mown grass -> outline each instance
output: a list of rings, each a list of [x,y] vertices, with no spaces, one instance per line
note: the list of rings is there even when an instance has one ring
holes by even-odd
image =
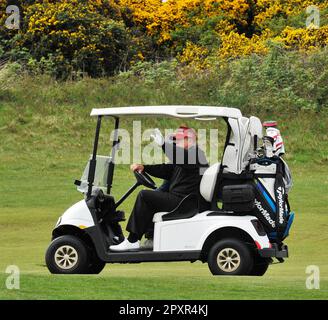
[[[79,178],[91,150],[95,121],[88,116],[92,107],[164,104],[203,104],[220,105],[223,100],[217,96],[209,95],[208,84],[200,81],[190,82],[190,86],[179,87],[176,82],[160,83],[154,82],[146,83],[142,80],[116,82],[112,79],[85,80],[78,82],[59,83],[45,77],[33,78],[23,77],[12,81],[11,85],[1,90],[0,111],[0,299],[328,299],[328,258],[327,254],[328,234],[327,206],[328,200],[327,166],[328,162],[328,118],[326,113],[308,110],[284,110],[283,106],[277,111],[273,108],[251,108],[249,100],[242,108],[246,115],[253,114],[265,119],[277,119],[285,139],[287,152],[286,157],[291,167],[294,179],[294,187],[290,196],[292,207],[296,214],[296,220],[289,239],[290,257],[285,264],[273,265],[265,276],[259,278],[241,277],[212,277],[205,263],[149,263],[130,265],[108,265],[99,276],[51,276],[44,265],[44,253],[49,243],[52,228],[63,211],[82,197],[73,186],[74,179]],[[125,164],[116,167],[113,191],[117,199],[135,180]],[[9,290],[5,288],[6,267],[12,264],[19,266],[21,273],[21,290]],[[318,265],[321,273],[320,290],[309,290],[305,288],[306,275],[305,270],[308,265]],[[179,122],[161,119],[145,119],[145,127],[175,128]],[[108,127],[102,134],[101,143],[107,143],[106,148],[102,147],[99,153],[108,154],[108,137],[112,127]],[[128,215],[134,201],[135,193],[123,206]],[[124,119],[122,126],[130,131],[132,123]],[[216,87],[213,81],[211,88]],[[219,140],[223,139],[222,131]],[[231,98],[235,93],[231,90]]]
[[[149,300],[154,299],[181,299],[185,300],[196,299],[208,300],[229,299],[265,299],[289,299],[293,300],[304,299],[327,299],[327,281],[321,281],[321,290],[306,290],[304,281],[295,281],[296,278],[280,277],[276,274],[269,273],[261,280],[249,277],[239,278],[215,278],[208,274],[206,270],[202,270],[204,266],[197,265],[193,268],[183,267],[175,264],[168,267],[155,266],[151,268],[142,266],[139,272],[128,267],[121,266],[119,270],[115,268],[111,270],[111,275],[92,276],[74,276],[66,277],[60,276],[30,275],[24,274],[21,278],[21,289],[14,291],[5,290],[0,296],[3,299],[97,299],[122,299],[126,300],[139,299]],[[151,274],[145,277],[146,272]],[[140,273],[137,277],[136,273]]]
[[[296,220],[289,238],[290,257],[284,264],[271,266],[265,277],[212,277],[206,264],[198,262],[191,264],[187,262],[175,263],[150,263],[126,265],[108,265],[99,276],[51,276],[44,265],[44,253],[49,243],[51,231],[56,220],[63,210],[80,198],[71,185],[61,183],[65,173],[52,174],[46,179],[41,178],[42,173],[37,174],[37,167],[34,168],[36,176],[39,180],[39,188],[29,193],[17,193],[17,206],[1,207],[0,223],[1,227],[0,233],[1,253],[0,269],[3,273],[7,265],[18,265],[22,273],[21,277],[20,290],[7,290],[5,286],[6,274],[2,273],[0,277],[0,299],[7,299],[328,299],[328,259],[326,252],[328,229],[326,210],[328,182],[325,169],[318,166],[313,167],[312,174],[308,174],[310,166],[293,166],[295,186],[291,195],[291,202],[296,214]],[[320,269],[320,290],[306,290],[306,267],[310,265],[317,265]],[[117,175],[125,183],[119,186],[124,189],[130,182],[124,170],[118,170]],[[57,180],[62,192],[47,188],[48,184],[53,185]],[[133,201],[133,196],[124,207],[128,213]],[[28,200],[34,197],[40,197],[40,204]],[[2,194],[7,191],[2,188]]]

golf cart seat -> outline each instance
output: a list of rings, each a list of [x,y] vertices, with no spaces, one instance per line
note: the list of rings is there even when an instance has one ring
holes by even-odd
[[[190,218],[194,216],[199,212],[198,207],[198,195],[196,194],[189,194],[181,200],[181,201],[176,208],[169,212],[159,212],[154,215],[153,220],[154,223],[159,222],[165,221],[182,219],[186,219]]]
[[[218,176],[220,172],[221,163],[219,161],[206,169],[201,180],[200,187],[200,193],[204,199],[208,202],[212,202],[214,194],[215,194],[216,186],[218,180]],[[237,150],[234,145],[227,145],[223,157],[223,169],[222,174],[228,173],[232,173],[236,172],[237,160],[236,162],[237,156]]]
[[[238,150],[236,147],[236,137],[232,135],[229,140],[224,152],[222,162],[223,168],[220,175],[220,171],[221,163],[214,164],[205,171],[200,184],[200,192],[203,198],[208,202],[213,203],[214,200],[218,200],[222,197],[218,194],[225,184],[238,184],[249,179],[248,175],[244,171],[249,162],[252,154],[258,149],[259,141],[262,137],[262,125],[260,119],[252,116],[249,119],[244,117],[241,120],[241,126],[243,129],[243,133],[241,139],[243,142],[241,165],[241,167],[238,166]],[[236,121],[228,121],[231,127],[236,126]]]
[[[176,208],[170,212],[159,212],[154,215],[153,220],[154,223],[164,221],[182,219],[186,219],[190,218],[199,213],[199,196],[195,194],[191,194],[182,199],[182,200]],[[200,194],[207,203],[211,203],[214,196],[221,163],[216,163],[205,170],[200,185]],[[229,144],[226,148],[223,157],[223,164],[224,168],[223,171],[224,173],[235,172],[237,167],[236,160],[238,151],[233,144]]]
[[[183,198],[179,204],[176,208],[169,212],[159,212],[154,215],[153,220],[154,223],[159,222],[173,220],[184,219],[188,219],[194,216],[199,213],[199,196],[196,194],[190,194]],[[204,173],[200,185],[200,194],[207,203],[211,203],[215,195],[216,188],[220,167],[220,163],[216,163],[208,168]],[[231,151],[230,156],[234,153],[234,149],[230,149]],[[224,172],[228,173],[225,167]],[[228,160],[227,156],[224,160]]]

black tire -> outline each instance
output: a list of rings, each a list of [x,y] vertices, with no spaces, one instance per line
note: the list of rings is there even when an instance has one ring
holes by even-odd
[[[263,276],[266,272],[269,266],[270,262],[268,259],[259,258],[255,260],[253,267],[250,273],[250,275],[255,276]]]
[[[57,238],[52,241],[47,250],[45,256],[46,264],[50,272],[54,274],[81,274],[86,273],[89,263],[87,247],[85,245],[83,241],[76,237],[71,235],[65,235]],[[67,255],[66,259],[63,258]]]
[[[106,264],[105,262],[98,258],[98,257],[94,251],[94,248],[90,249],[89,250],[89,265],[88,265],[86,273],[91,274],[99,274],[104,268]]]
[[[219,241],[213,245],[208,254],[208,265],[210,270],[213,275],[249,275],[253,267],[254,259],[250,249],[245,243],[237,239],[230,238]],[[220,262],[219,264],[218,259],[220,254]],[[231,261],[227,260],[230,256]],[[229,266],[230,268],[231,271],[229,271]]]

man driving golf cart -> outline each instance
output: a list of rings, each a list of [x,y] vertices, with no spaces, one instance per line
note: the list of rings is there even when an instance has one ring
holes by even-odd
[[[143,190],[139,192],[133,209],[126,228],[130,235],[119,244],[110,246],[110,250],[115,251],[123,251],[136,250],[140,248],[140,241],[142,237],[152,226],[152,221],[154,214],[160,211],[172,211],[186,196],[193,195],[197,195],[196,199],[199,199],[199,187],[201,179],[202,169],[208,167],[208,163],[204,152],[197,147],[197,136],[195,130],[181,125],[176,132],[170,139],[175,142],[165,141],[159,130],[157,128],[153,137],[155,142],[160,145],[171,163],[154,165],[131,164],[131,171],[145,172],[155,177],[169,181],[168,191],[159,190],[155,191],[149,190]],[[193,201],[194,197],[189,200]]]
[[[285,171],[286,167],[281,158],[282,151],[280,142],[268,133],[267,137],[263,136],[263,126],[259,118],[252,116],[244,117],[238,109],[218,106],[136,106],[93,109],[91,115],[97,118],[92,154],[88,161],[80,180],[74,181],[78,189],[85,197],[71,206],[60,216],[52,233],[52,239],[45,256],[47,266],[50,272],[64,274],[95,274],[101,272],[106,263],[137,263],[141,262],[198,261],[207,262],[212,275],[264,275],[274,257],[281,264],[288,255],[288,247],[283,241],[287,238],[295,215],[290,209],[287,198],[288,188]],[[196,153],[195,162],[181,161],[176,157],[168,164],[150,166],[132,165],[136,182],[116,201],[112,194],[115,163],[115,157],[120,145],[119,132],[120,118],[127,117],[153,116],[206,121],[215,121],[223,118],[227,126],[225,142],[221,158],[209,167],[201,160],[200,151]],[[157,189],[156,184],[146,172],[164,179],[169,179],[169,191],[142,191],[139,195],[130,218],[127,230],[131,233],[129,239],[124,239],[119,223],[124,221],[124,212],[118,208],[141,185],[153,190]],[[98,154],[99,139],[102,123],[108,119],[114,119],[114,136],[110,155],[103,156]],[[179,149],[185,157],[194,149],[199,151],[195,139],[190,131],[182,129],[182,134],[177,136],[177,145],[169,144],[173,151],[172,156],[179,154]],[[141,237],[154,221],[154,244],[152,250],[138,249]],[[169,157],[165,144],[165,151]]]
[[[174,163],[173,147],[172,149],[169,145],[175,143],[177,133],[178,134],[183,134],[187,133],[188,135],[188,130],[192,131],[191,134],[191,138],[195,133],[194,129],[190,129],[187,125],[183,124],[172,134],[169,134],[164,138],[161,133],[161,132],[157,127],[154,131],[151,137],[156,144],[160,147],[169,159],[169,160]],[[152,225],[145,234],[146,239],[142,246],[143,249],[153,249],[154,225]],[[156,190],[159,191],[168,192],[170,187],[170,180],[166,180],[164,179],[162,183]],[[204,164],[207,163],[206,157],[201,149],[189,149],[189,155],[196,154],[196,152],[201,152],[204,160]],[[198,198],[202,199],[201,197]],[[196,146],[196,144],[193,145]]]

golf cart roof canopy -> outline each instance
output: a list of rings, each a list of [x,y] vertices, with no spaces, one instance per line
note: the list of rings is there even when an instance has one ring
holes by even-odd
[[[187,106],[179,105],[165,106],[136,106],[124,107],[102,108],[93,109],[90,116],[111,116],[115,117],[126,116],[167,116],[179,118],[189,118],[203,120],[211,120],[211,118],[221,117],[225,117],[229,118],[238,119],[242,117],[242,115],[239,109],[234,108],[211,106]]]

